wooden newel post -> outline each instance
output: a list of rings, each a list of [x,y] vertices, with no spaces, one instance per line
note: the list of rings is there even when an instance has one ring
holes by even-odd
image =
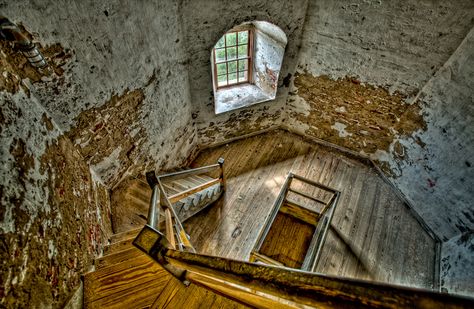
[[[226,180],[224,170],[224,158],[219,158],[218,161],[218,163],[220,167],[220,175],[219,177],[221,181],[221,187],[222,191],[225,191],[226,185]]]

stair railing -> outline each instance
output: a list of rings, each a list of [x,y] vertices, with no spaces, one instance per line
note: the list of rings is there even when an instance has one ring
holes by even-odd
[[[134,241],[134,245],[149,255],[185,284],[191,283],[202,286],[214,292],[256,308],[301,308],[305,306],[313,308],[356,308],[365,307],[388,308],[473,308],[474,300],[470,298],[445,294],[424,289],[412,288],[327,275],[283,267],[241,261],[169,249],[167,237],[146,225]]]
[[[303,262],[301,268],[303,270],[314,271],[318,263],[330,224],[341,193],[339,191],[322,184],[303,177],[290,172],[287,176],[268,218],[258,236],[250,255],[250,262],[261,262],[272,265],[285,266],[285,265],[264,254],[261,249],[278,214],[282,212],[297,218],[316,227]],[[315,188],[324,193],[329,196],[325,198],[315,196],[314,194],[292,187],[294,178],[313,189]],[[314,209],[310,209],[306,206],[297,202],[288,200],[288,196],[290,192],[308,201],[311,201],[323,207],[322,210],[318,211]]]
[[[182,251],[187,251],[196,252],[190,241],[189,235],[186,234],[182,224],[174,209],[173,204],[195,193],[206,189],[220,183],[221,191],[225,191],[225,187],[224,158],[219,158],[217,164],[186,170],[166,174],[157,176],[154,171],[146,173],[146,178],[148,183],[152,189],[152,194],[148,214],[147,225],[151,228],[159,232],[160,230],[160,214],[163,213],[164,229],[169,248],[174,249],[178,249]],[[164,189],[162,181],[167,180],[175,180],[184,178],[193,175],[210,173],[219,170],[219,177],[181,192],[168,196]]]

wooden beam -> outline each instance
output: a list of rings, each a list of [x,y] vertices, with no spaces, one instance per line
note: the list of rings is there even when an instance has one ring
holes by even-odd
[[[288,215],[292,216],[309,224],[316,226],[319,220],[320,214],[317,212],[312,211],[301,205],[293,201],[286,199],[282,206],[281,206],[279,211]]]
[[[220,183],[220,179],[214,179],[195,187],[173,195],[168,198],[171,203],[172,204],[173,204],[195,193],[203,190],[209,187],[218,183]]]

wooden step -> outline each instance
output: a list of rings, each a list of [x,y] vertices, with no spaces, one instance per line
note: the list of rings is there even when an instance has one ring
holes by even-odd
[[[96,308],[101,307],[100,304],[111,303],[117,303],[116,298],[126,295],[135,300],[131,302],[138,301],[145,295],[150,295],[150,285],[154,288],[152,300],[149,296],[147,302],[151,303],[162,290],[170,278],[170,274],[158,264],[146,255],[141,255],[132,259],[106,267],[100,269],[91,273],[87,273],[84,277],[84,304],[86,304],[86,308]]]
[[[135,238],[136,237],[132,237],[118,242],[116,242],[104,247],[104,255],[107,255],[115,253],[132,248],[133,247],[132,243]]]
[[[156,299],[151,308],[166,308],[170,309],[175,308],[197,309],[204,308],[249,308],[249,307],[215,293],[203,287],[193,284],[188,287],[184,286],[180,281],[172,277],[169,281],[167,285],[162,291]]]
[[[119,242],[133,237],[136,237],[138,234],[142,229],[142,227],[141,227],[137,229],[133,229],[125,232],[115,234],[110,237],[110,242],[113,243]]]
[[[146,254],[136,248],[131,248],[122,251],[104,256],[95,260],[94,264],[96,268],[97,269],[101,269],[105,267],[111,266],[118,263],[124,262],[128,260],[133,259],[140,256]]]

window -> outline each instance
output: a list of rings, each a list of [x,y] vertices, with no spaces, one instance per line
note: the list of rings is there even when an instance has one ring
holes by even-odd
[[[213,91],[216,115],[275,99],[277,91],[280,72],[287,41],[286,34],[277,26],[264,21],[253,21],[237,25],[225,33],[214,45],[209,51]]]
[[[242,31],[232,31],[227,33],[218,41],[213,50],[214,66],[214,81],[216,89],[239,84],[252,82],[252,30],[244,30]]]

